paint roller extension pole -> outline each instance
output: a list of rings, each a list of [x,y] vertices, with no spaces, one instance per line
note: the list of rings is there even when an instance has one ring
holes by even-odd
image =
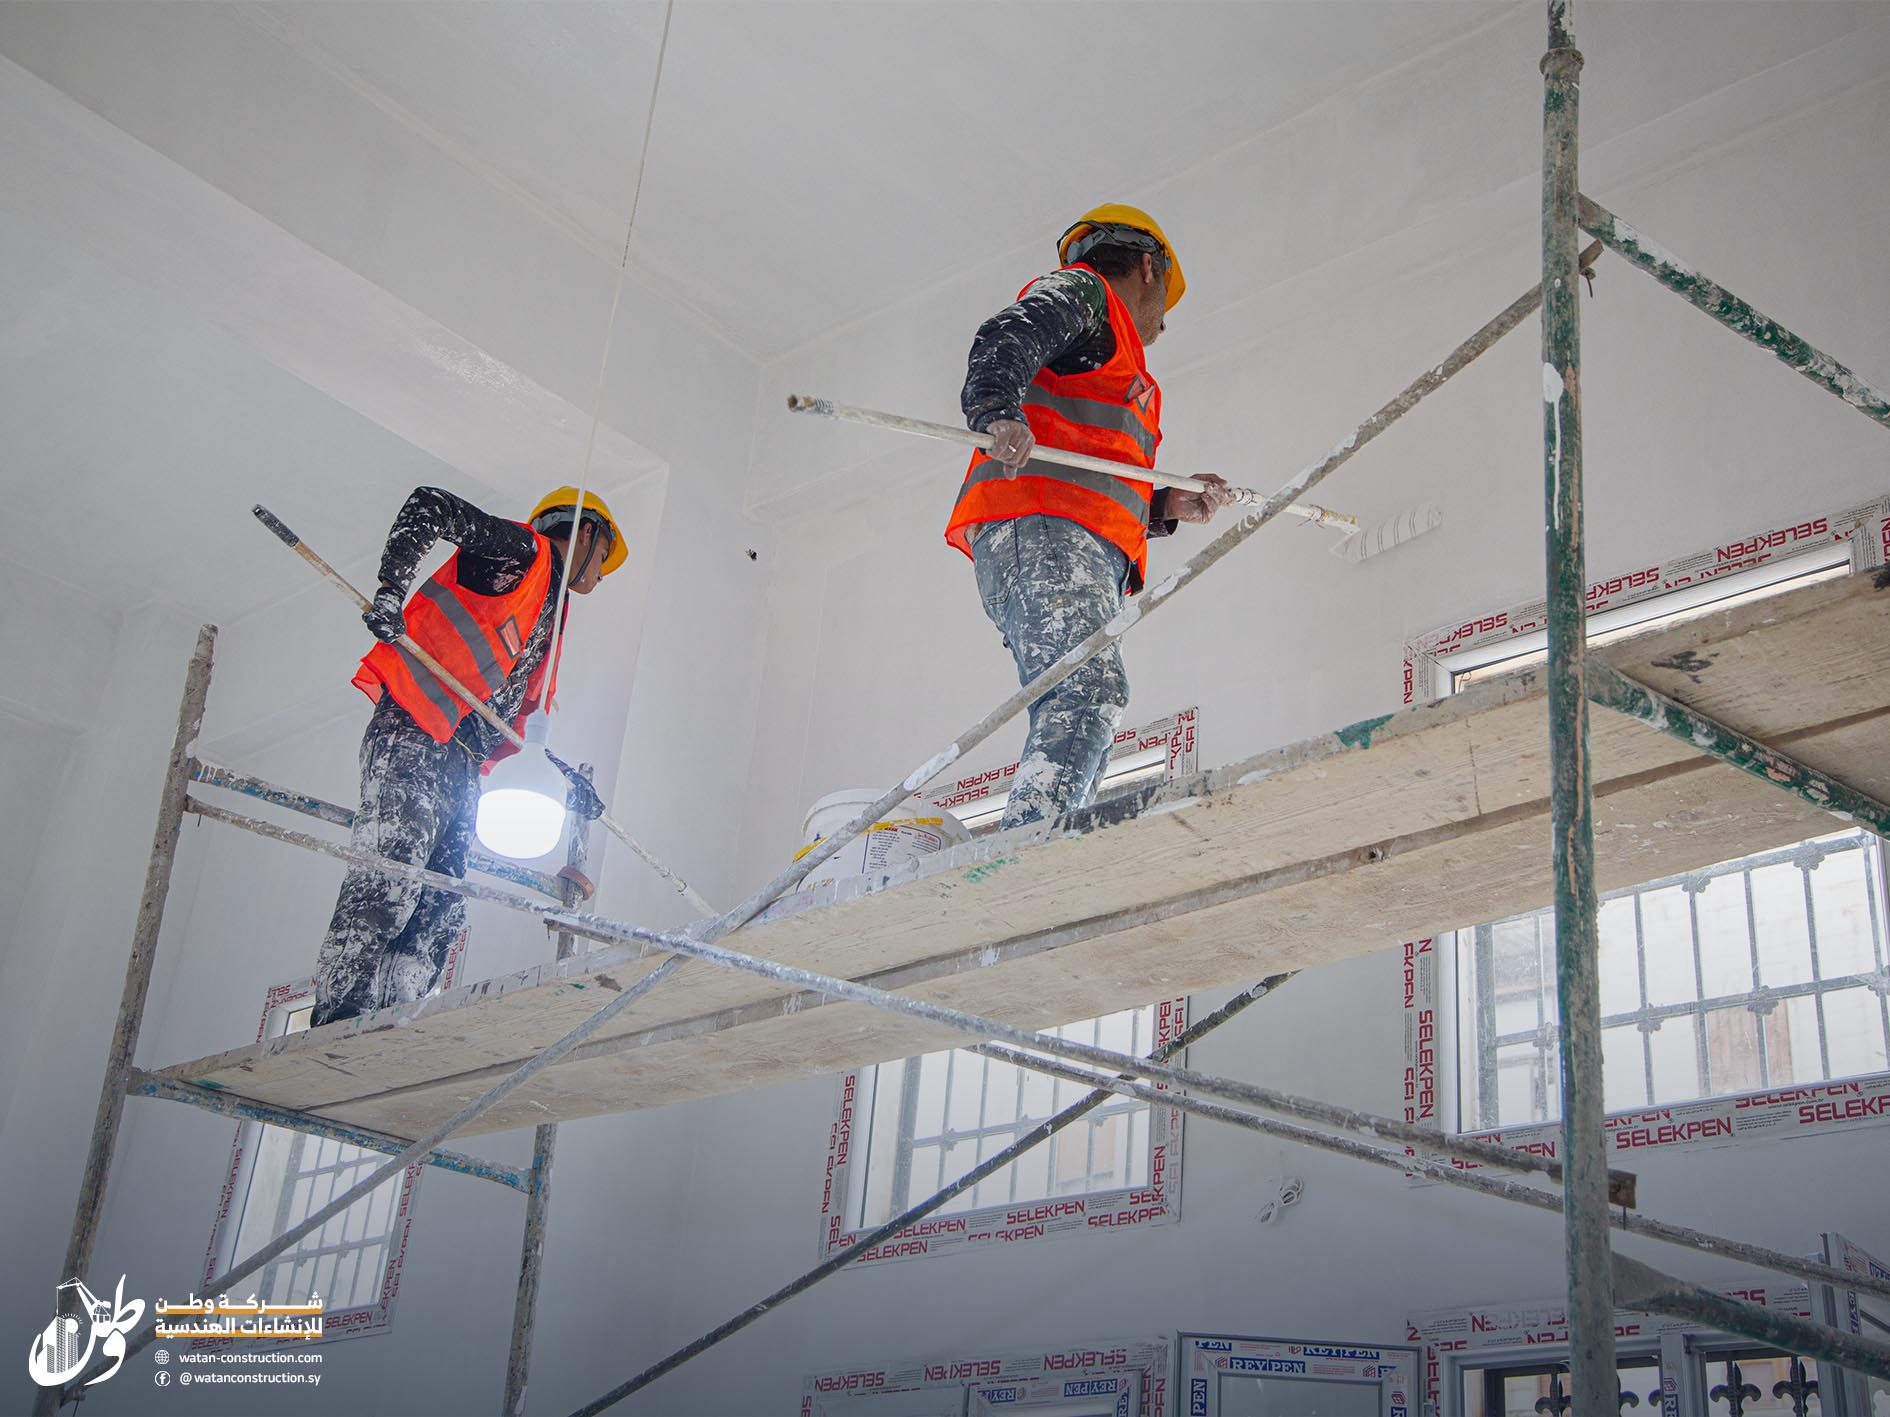
[[[1289,481],[1262,506],[1246,514],[1175,571],[1122,608],[1113,618],[1031,680],[793,865],[781,872],[708,928],[706,938],[717,939],[740,927],[877,822],[882,815],[919,789],[1037,699],[1049,692],[1285,509],[1533,314],[1541,304],[1541,286],[1531,288],[1372,414],[1345,439]]]
[[[789,410],[867,426],[882,428],[989,451],[993,441],[991,435],[963,428],[835,402],[819,397],[791,394],[786,398]],[[1041,445],[1032,450],[1031,458],[1181,490],[1200,492],[1208,490],[1210,485],[1195,478]],[[1296,503],[1283,510],[1319,525],[1334,526],[1351,533],[1359,530],[1356,517],[1314,505]],[[1233,500],[1236,505],[1261,505],[1266,499],[1251,488],[1232,488]]]
[[[465,687],[442,664],[405,633],[396,641],[445,687],[505,738],[515,748],[522,750],[527,746],[518,732]],[[321,575],[348,595],[365,613],[372,605],[358,590],[268,509],[257,503],[251,510],[263,525]],[[683,879],[674,873],[606,812],[599,819],[602,825],[625,844],[643,862],[684,896],[703,916],[714,916],[715,910]]]

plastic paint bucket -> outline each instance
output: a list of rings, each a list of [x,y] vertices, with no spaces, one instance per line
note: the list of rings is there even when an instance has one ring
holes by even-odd
[[[872,828],[840,849],[802,882],[801,890],[846,876],[872,874],[898,868],[971,839],[970,834],[950,812],[929,805],[914,797],[888,810]],[[877,789],[853,789],[832,793],[818,800],[806,814],[799,859],[825,838],[844,827],[883,794]]]

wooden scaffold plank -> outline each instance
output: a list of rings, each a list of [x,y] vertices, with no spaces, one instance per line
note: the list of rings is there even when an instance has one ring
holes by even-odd
[[[741,933],[747,953],[864,981],[1025,1026],[1048,1026],[1180,993],[1226,986],[1549,904],[1547,766],[1541,674],[1529,671],[1091,809],[1066,822],[981,839],[892,878],[851,878],[790,898]],[[418,1135],[655,966],[660,955],[611,945],[410,1005],[165,1069],[163,1075],[405,1136]],[[1861,575],[1720,611],[1595,652],[1625,674],[1879,797],[1890,796],[1884,720],[1890,713],[1890,599]],[[648,995],[474,1126],[472,1133],[646,1107],[852,1068],[962,1042],[938,1026],[853,1003],[822,1004],[772,981],[718,970],[692,970]],[[1594,719],[1596,873],[1603,891],[1704,866],[1836,828],[1832,816],[1620,714]]]

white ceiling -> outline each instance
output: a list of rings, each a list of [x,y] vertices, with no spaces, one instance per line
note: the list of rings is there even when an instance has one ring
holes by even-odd
[[[1047,213],[1079,212],[1099,200],[1128,198],[1362,79],[1454,39],[1515,7],[1453,0],[1239,3],[979,3],[975,0],[679,0],[668,45],[634,259],[750,356],[765,362],[924,283],[1024,243],[1048,248]],[[114,32],[258,26],[613,263],[621,247],[664,11],[660,4],[322,3],[263,5],[9,5],[0,38],[36,52],[38,32],[56,24],[64,47],[111,46]],[[223,75],[232,92],[177,93],[175,102],[234,113],[241,76]],[[207,32],[195,46],[214,52],[224,41]]]
[[[83,582],[122,604],[153,596],[228,619],[290,592],[300,571],[241,524],[259,489],[320,488],[306,515],[337,561],[371,558],[385,514],[413,482],[435,477],[512,498],[576,466],[664,16],[659,3],[132,3],[0,3],[0,465],[9,499],[0,554],[32,573]],[[1170,354],[1193,356],[1248,329],[1255,292],[1403,234],[1438,209],[1476,221],[1491,197],[1529,179],[1535,135],[1506,116],[1533,106],[1540,5],[1479,0],[1133,0],[677,0],[631,263],[641,288],[683,309],[750,372],[809,347],[912,293],[997,264],[1038,268],[1063,222],[1097,200],[1146,200],[1168,219],[1202,293]],[[1618,168],[1645,123],[1867,23],[1871,5],[1586,6],[1593,78],[1584,142]],[[1425,94],[1421,133],[1395,155],[1347,147],[1346,113],[1364,90]],[[606,427],[604,487],[650,467],[650,454]],[[83,548],[59,529],[91,526]]]

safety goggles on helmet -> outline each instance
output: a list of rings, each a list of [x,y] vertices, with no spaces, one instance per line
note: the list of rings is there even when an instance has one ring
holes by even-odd
[[[579,520],[581,525],[590,525],[594,530],[594,538],[598,547],[592,558],[602,557],[601,565],[607,563],[616,541],[616,530],[612,522],[603,515],[587,506]],[[549,536],[550,529],[569,525],[573,508],[569,504],[547,509],[531,521],[533,529]]]
[[[1118,246],[1155,255],[1157,272],[1164,271],[1168,263],[1168,250],[1161,240],[1139,228],[1111,223],[1101,224],[1079,221],[1066,230],[1058,243],[1061,256],[1066,265],[1080,264],[1089,253],[1102,246]],[[1082,234],[1071,237],[1080,230]]]

